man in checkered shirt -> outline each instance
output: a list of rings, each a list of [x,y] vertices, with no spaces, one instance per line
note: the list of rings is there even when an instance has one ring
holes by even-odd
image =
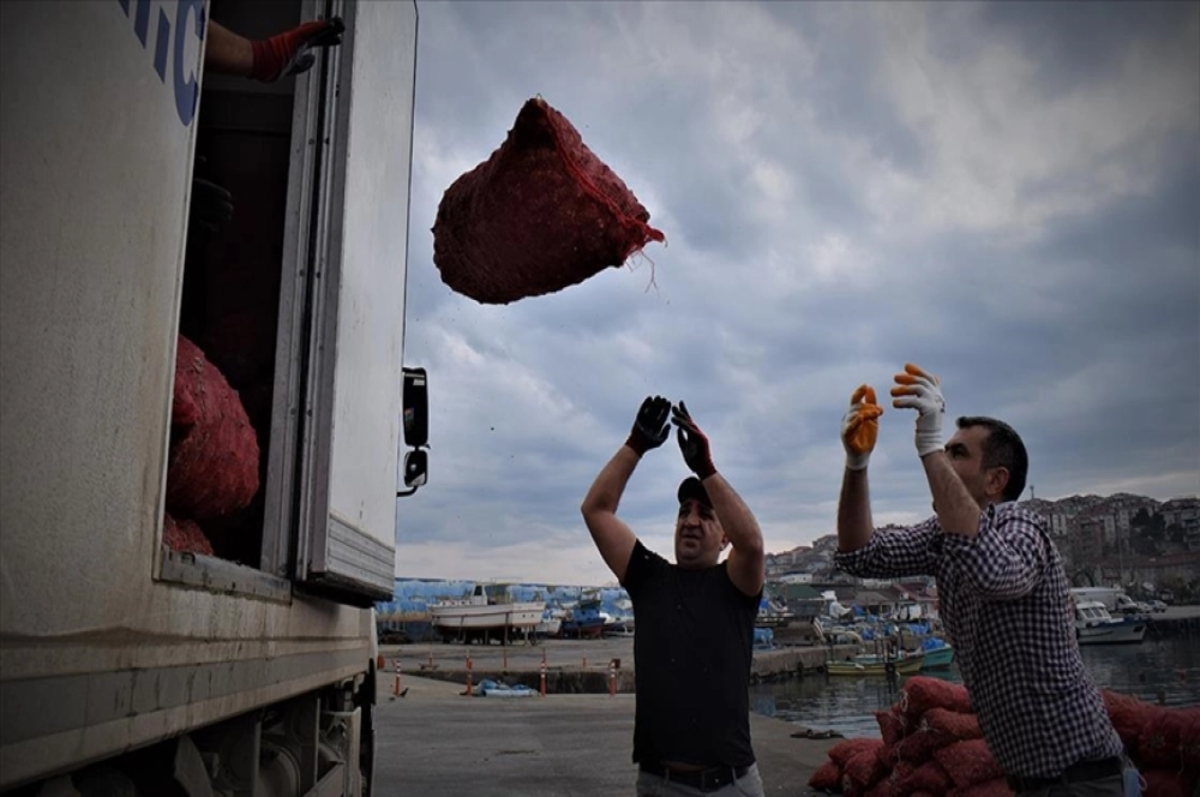
[[[1098,688],[1083,665],[1076,640],[1068,583],[1058,552],[1048,536],[1043,518],[1015,503],[1024,490],[1028,461],[1022,440],[1009,425],[989,418],[958,418],[956,433],[942,446],[944,402],[938,378],[908,364],[892,390],[894,407],[917,409],[916,444],[932,493],[935,517],[903,530],[874,533],[866,474],[882,411],[870,386],[857,388],[841,428],[847,459],[838,511],[838,566],[854,575],[885,578],[923,574],[936,576],[942,617],[957,652],[960,669],[988,745],[1016,793],[1052,797],[1123,797],[1123,746],[1111,723]]]

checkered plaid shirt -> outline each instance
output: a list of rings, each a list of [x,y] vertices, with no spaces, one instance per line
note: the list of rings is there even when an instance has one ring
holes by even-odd
[[[1052,777],[1079,760],[1101,759],[1122,753],[1123,746],[1112,725],[1098,688],[1083,665],[1076,640],[1069,586],[1058,551],[1046,534],[1044,518],[1011,502],[989,507],[981,516],[978,534],[974,539],[943,533],[935,517],[911,528],[873,534],[867,547],[837,554],[834,561],[844,570],[858,576],[886,578],[925,574],[937,579],[941,615],[955,649],[959,666],[986,741],[1005,774],[1026,777]]]

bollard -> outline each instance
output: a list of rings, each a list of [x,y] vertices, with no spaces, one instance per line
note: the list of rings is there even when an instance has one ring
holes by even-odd
[[[586,653],[584,653],[582,659],[582,669],[586,670],[588,666],[587,661]]]
[[[393,669],[395,674],[394,691],[394,696],[400,696],[401,692],[401,662],[398,658],[393,660]]]
[[[473,697],[472,680],[472,662],[469,648],[466,655],[467,681],[467,697]]]
[[[431,670],[435,669],[433,657],[433,651],[431,647],[428,656],[428,669]]]
[[[609,670],[609,696],[612,697],[616,695],[616,674],[615,661],[610,661]]]
[[[546,670],[547,666],[545,649],[543,649],[542,659],[540,669],[540,683],[539,692],[540,696],[545,697],[546,695]]]

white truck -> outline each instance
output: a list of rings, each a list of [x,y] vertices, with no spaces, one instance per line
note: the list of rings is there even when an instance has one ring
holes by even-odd
[[[1148,614],[1151,608],[1135,601],[1119,588],[1113,587],[1079,587],[1070,589],[1072,596],[1078,601],[1096,601],[1102,603],[1110,613],[1123,615],[1130,614]]]
[[[0,7],[0,386],[3,392],[0,440],[0,793],[18,795],[265,796],[382,794],[373,781],[376,656],[373,604],[392,597],[398,489],[425,483],[424,371],[403,364],[407,233],[417,29],[415,2],[130,0],[61,3],[6,0]],[[251,506],[211,527],[213,554],[171,548],[165,538],[175,359],[182,323],[196,342],[221,341],[246,387],[238,388],[260,445],[261,480]],[[321,52],[309,72],[271,84],[201,73],[208,16],[253,39],[293,28],[304,20],[340,16],[347,26],[341,45]],[[235,208],[231,223],[206,239],[188,226],[197,175],[230,191]],[[214,328],[218,315],[240,323]]]

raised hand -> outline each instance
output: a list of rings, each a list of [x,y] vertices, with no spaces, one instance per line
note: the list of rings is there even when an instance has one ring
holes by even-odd
[[[645,398],[640,408],[629,436],[625,444],[637,453],[639,457],[649,450],[661,446],[667,439],[670,427],[668,420],[671,404],[669,399],[659,396]]]
[[[251,42],[253,49],[253,63],[250,78],[264,82],[272,82],[288,76],[303,73],[312,67],[316,59],[313,49],[340,45],[345,27],[341,18],[334,17],[328,20],[318,20],[305,23],[293,29],[266,39]]]
[[[864,384],[859,386],[852,395],[849,408],[842,421],[841,437],[846,453],[846,468],[852,470],[861,470],[866,468],[871,454],[876,444],[878,432],[878,418],[884,410],[877,403],[874,388]]]
[[[916,409],[919,413],[917,418],[915,440],[918,453],[922,458],[934,452],[943,450],[942,428],[945,404],[938,377],[927,373],[917,366],[910,363],[905,365],[905,372],[894,377],[897,386],[891,389],[894,407]]]
[[[690,416],[684,402],[680,401],[678,405],[672,408],[672,421],[677,425],[677,438],[681,452],[686,464],[699,478],[704,479],[716,472],[711,455],[709,440]]]

